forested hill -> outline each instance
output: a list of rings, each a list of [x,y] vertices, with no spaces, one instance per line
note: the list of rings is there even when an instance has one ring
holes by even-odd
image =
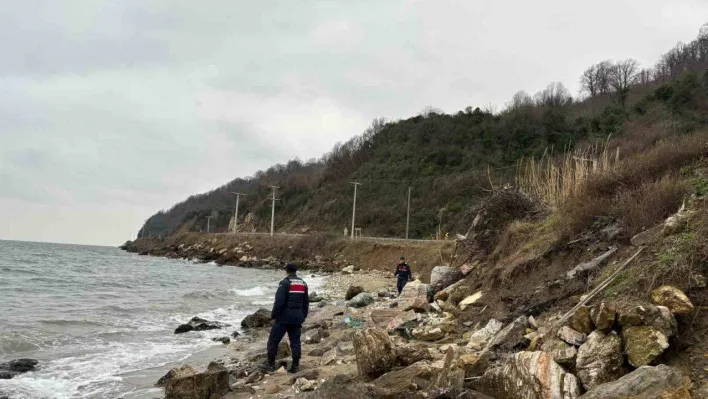
[[[547,151],[561,152],[578,145],[625,135],[630,130],[661,124],[681,132],[691,131],[708,121],[704,111],[708,106],[705,98],[708,91],[708,31],[704,30],[694,42],[678,45],[662,56],[653,68],[641,69],[635,60],[603,61],[589,67],[580,77],[583,93],[580,101],[573,99],[562,83],[554,83],[533,96],[519,91],[502,112],[470,107],[455,114],[445,114],[433,108],[424,109],[419,115],[400,121],[375,120],[363,134],[335,147],[320,159],[306,162],[296,160],[259,172],[248,178],[238,178],[210,192],[192,196],[168,210],[152,215],[139,234],[162,236],[187,231],[206,231],[208,217],[212,231],[227,232],[234,213],[235,197],[232,192],[247,193],[240,199],[239,226],[249,230],[270,231],[271,185],[278,186],[276,209],[276,230],[280,232],[325,231],[340,234],[345,227],[351,228],[353,182],[358,181],[356,224],[367,235],[401,237],[405,235],[407,191],[411,187],[410,238],[432,238],[439,230],[444,234],[464,233],[470,225],[470,209],[496,185],[513,182],[518,160],[523,157],[537,156]]]

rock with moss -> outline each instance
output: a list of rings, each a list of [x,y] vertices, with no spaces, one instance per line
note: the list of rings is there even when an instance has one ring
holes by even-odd
[[[694,306],[690,300],[683,291],[671,286],[666,285],[656,289],[651,292],[651,298],[654,303],[658,305],[667,307],[673,315],[684,315],[692,313],[694,310]]]
[[[624,349],[629,363],[635,367],[639,367],[651,364],[669,348],[668,337],[656,328],[647,326],[628,327],[622,331],[622,340],[624,345]]]
[[[612,329],[614,325],[617,316],[617,312],[616,307],[612,304],[606,301],[602,301],[596,305],[591,309],[591,317],[594,325],[598,330],[606,332]]]

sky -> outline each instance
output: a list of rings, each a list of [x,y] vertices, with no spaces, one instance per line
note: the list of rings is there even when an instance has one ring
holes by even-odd
[[[429,105],[452,114],[468,106],[501,108],[521,89],[533,93],[558,80],[577,93],[579,76],[588,65],[607,59],[635,58],[647,68],[677,42],[694,40],[701,25],[708,21],[708,3],[703,0],[597,0],[589,4],[564,0],[428,1],[398,0],[319,1],[161,0],[24,0],[4,3],[0,26],[3,55],[0,64],[0,239],[107,245],[118,245],[134,236],[147,217],[188,197],[296,157],[303,160],[321,156],[335,144],[363,132],[374,118],[398,119],[413,116]]]

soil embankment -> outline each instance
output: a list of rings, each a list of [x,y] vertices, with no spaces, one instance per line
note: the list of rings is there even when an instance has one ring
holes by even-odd
[[[249,236],[238,235],[189,233],[169,237],[165,239],[154,239],[148,238],[126,243],[122,248],[130,252],[146,255],[188,259],[225,265],[262,268],[277,267],[289,262],[298,263],[303,270],[336,271],[350,265],[362,270],[382,270],[392,271],[402,255],[411,265],[415,276],[423,281],[429,281],[431,271],[434,266],[443,264],[443,258],[448,260],[454,251],[455,241],[399,241],[383,242],[363,240],[352,242],[346,238],[318,235],[289,237]]]

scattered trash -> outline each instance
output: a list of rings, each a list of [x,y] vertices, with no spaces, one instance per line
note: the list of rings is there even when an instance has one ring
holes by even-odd
[[[349,316],[345,317],[344,322],[348,327],[353,328],[362,328],[364,325],[364,321],[359,319],[355,319]]]

